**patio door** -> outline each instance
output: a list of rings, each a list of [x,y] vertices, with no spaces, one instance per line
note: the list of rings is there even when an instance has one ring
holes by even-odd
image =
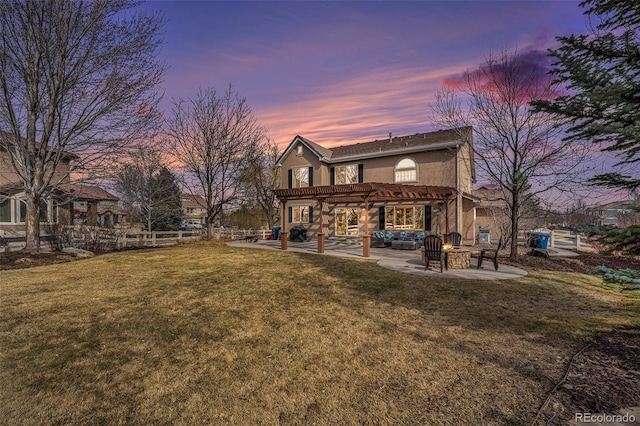
[[[357,236],[359,232],[358,228],[359,222],[359,209],[355,208],[335,208],[335,234],[338,236]]]

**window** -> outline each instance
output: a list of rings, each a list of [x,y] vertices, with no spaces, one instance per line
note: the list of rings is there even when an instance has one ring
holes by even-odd
[[[294,188],[309,187],[309,175],[310,167],[299,167],[291,169],[292,175],[291,187]]]
[[[22,200],[20,200],[19,203],[19,222],[21,223],[25,223],[26,221],[26,210],[27,212],[26,202]]]
[[[355,165],[337,166],[334,168],[335,178],[335,184],[344,184],[357,183],[359,182],[358,165],[354,164]]]
[[[351,208],[336,208],[336,222],[335,231],[336,235],[341,236],[358,236],[359,220],[359,209]]]
[[[302,156],[303,154],[303,145],[299,144],[297,147],[297,151],[296,155],[298,156]]]
[[[11,211],[11,207],[12,205],[11,200],[12,199],[6,198],[1,201],[0,202],[0,223],[10,223],[12,218]]]
[[[45,201],[40,201],[40,222],[44,223],[48,223],[49,219],[48,203]],[[22,200],[19,200],[19,223],[26,223],[27,208],[26,201]]]
[[[310,223],[309,216],[309,206],[292,206],[291,209],[291,222],[298,223]]]
[[[385,216],[385,229],[410,230],[424,230],[424,206],[398,206],[396,207],[386,207]]]
[[[415,162],[411,159],[405,158],[399,162],[396,166],[395,171],[395,182],[417,182],[417,167]]]

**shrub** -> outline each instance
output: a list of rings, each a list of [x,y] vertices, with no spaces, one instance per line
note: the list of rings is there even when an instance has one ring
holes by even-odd
[[[589,274],[602,276],[605,283],[618,284],[631,285],[635,289],[640,289],[640,271],[631,269],[630,268],[615,270],[601,265],[592,270],[588,271]]]
[[[611,254],[615,252],[625,255],[636,256],[640,255],[640,225],[635,225],[625,228],[615,228],[601,229],[599,232],[591,234],[602,247],[601,253],[605,254]]]

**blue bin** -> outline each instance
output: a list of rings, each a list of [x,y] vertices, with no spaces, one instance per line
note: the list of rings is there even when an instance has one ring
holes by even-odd
[[[280,236],[281,228],[281,226],[276,226],[273,228],[274,238],[272,239],[277,240],[278,240]]]
[[[541,234],[538,232],[533,232],[530,234],[529,241],[529,247],[535,248],[539,248],[540,247],[539,238]]]
[[[538,240],[539,248],[543,249],[547,249],[548,247],[548,243],[551,235],[541,234],[538,236]]]

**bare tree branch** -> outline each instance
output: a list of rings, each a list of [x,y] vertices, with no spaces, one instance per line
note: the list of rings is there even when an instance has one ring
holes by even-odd
[[[195,98],[174,100],[173,116],[167,121],[167,132],[174,148],[174,153],[183,171],[184,186],[193,194],[202,195],[206,203],[204,207],[207,211],[207,236],[211,238],[211,227],[214,221],[221,217],[224,208],[241,199],[246,186],[243,182],[247,157],[265,138],[264,129],[257,123],[247,102],[229,86],[225,93],[219,94],[214,88],[201,89]]]
[[[556,191],[572,191],[579,185],[583,185],[584,175],[584,162],[590,153],[587,145],[572,141],[563,140],[561,122],[551,115],[535,112],[530,105],[531,100],[553,98],[556,89],[543,67],[525,60],[516,52],[503,51],[499,54],[491,54],[477,70],[466,72],[461,79],[459,89],[442,89],[438,94],[433,109],[438,125],[453,128],[473,127],[473,148],[477,165],[482,175],[503,192],[503,201],[508,205],[511,233],[511,257],[517,256],[517,245],[518,223],[525,205],[538,202],[541,195]]]
[[[155,108],[160,97],[158,88],[166,67],[155,59],[161,41],[158,35],[163,22],[161,15],[146,15],[135,12],[123,14],[140,3],[132,0],[95,0],[90,2],[62,0],[37,1],[33,0],[20,1],[8,0],[0,4],[0,131],[0,148],[8,153],[11,166],[24,188],[27,200],[27,250],[39,249],[39,200],[48,196],[60,183],[68,181],[70,176],[95,177],[134,141],[146,136],[161,122]],[[73,159],[68,168],[60,166],[69,159]]]

